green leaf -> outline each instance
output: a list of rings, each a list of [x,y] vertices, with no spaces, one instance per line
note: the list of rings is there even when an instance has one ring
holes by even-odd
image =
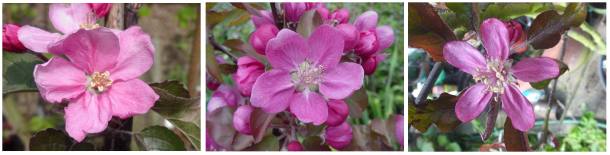
[[[201,129],[196,123],[188,122],[183,121],[175,119],[168,119],[168,121],[174,125],[181,133],[183,133],[191,143],[193,147],[194,147],[198,150],[200,149],[201,143],[200,139],[201,135],[200,133]]]
[[[152,126],[142,130],[140,133],[135,134],[137,144],[141,150],[151,150],[172,151],[182,151],[186,150],[184,144],[178,136],[172,131],[164,127],[160,126]]]
[[[199,119],[200,111],[199,98],[190,98],[188,92],[180,82],[176,81],[165,81],[165,82],[149,84],[153,89],[160,97],[159,99],[152,108],[155,112],[166,118],[173,118],[177,119],[186,120],[183,118],[194,119]]]
[[[30,139],[30,145],[29,143],[30,150],[35,151],[57,151],[80,150],[95,150],[92,144],[84,142],[78,143],[73,143],[76,142],[72,140],[72,138],[65,134],[63,131],[51,128],[45,130],[37,133]]]
[[[37,88],[34,82],[33,73],[35,65],[43,63],[36,57],[30,54],[19,54],[15,53],[3,52],[3,94],[11,92],[16,92],[26,90],[36,90]]]
[[[538,89],[543,89],[547,87],[550,83],[551,80],[556,79],[562,75],[567,71],[569,70],[568,66],[564,63],[561,61],[554,59],[556,63],[560,64],[559,65],[559,72],[558,76],[552,78],[537,82],[530,82],[530,84],[533,88]]]
[[[519,16],[528,15],[534,15],[546,10],[550,9],[550,5],[542,3],[496,3],[494,4],[489,4],[484,10],[481,14],[481,21],[488,18],[496,18],[504,20],[509,20],[515,18]]]
[[[324,143],[324,141],[318,136],[308,136],[310,137],[306,137],[303,141],[302,144],[304,151],[329,151],[330,149],[328,145]]]
[[[459,97],[445,93],[442,93],[437,99],[431,100],[427,100],[423,103],[419,105],[416,105],[412,102],[409,103],[409,107],[415,107],[415,112],[409,112],[409,124],[413,126],[421,132],[425,132],[433,123],[438,127],[441,132],[447,132],[451,131],[461,124],[461,120],[460,122],[455,114],[455,105]]]
[[[278,151],[280,150],[280,146],[279,141],[275,136],[271,135],[264,137],[262,141],[260,143],[256,143],[256,144],[246,149],[246,150],[253,151]]]
[[[32,117],[29,123],[29,128],[31,132],[37,132],[42,131],[48,128],[52,128],[56,126],[56,124],[57,124],[62,121],[62,118],[58,117],[50,116],[45,117],[39,116],[36,116]]]
[[[316,10],[311,10],[302,14],[298,23],[296,31],[302,36],[307,38],[307,36],[308,38],[315,28],[324,23],[319,13],[318,14]]]

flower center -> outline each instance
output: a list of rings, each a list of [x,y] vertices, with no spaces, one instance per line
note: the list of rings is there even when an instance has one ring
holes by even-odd
[[[90,30],[95,29],[101,27],[96,23],[82,23],[84,24],[80,24],[80,28],[87,30]]]
[[[304,63],[299,64],[298,68],[296,70],[291,73],[292,81],[296,86],[298,91],[302,91],[306,89],[313,90],[317,90],[318,86],[322,81],[322,76],[321,76],[324,71],[324,67],[321,65],[317,65],[317,66],[310,62],[306,61],[302,62]]]
[[[110,74],[108,71],[106,71],[102,73],[98,72],[94,72],[88,79],[88,89],[94,92],[99,93],[100,93],[106,90],[111,86],[113,81],[109,78]]]
[[[486,90],[493,93],[504,94],[504,85],[515,81],[514,77],[510,73],[509,75],[509,70],[511,66],[511,59],[504,62],[496,59],[488,59],[486,64],[487,64],[486,68],[475,68],[476,74],[473,78],[477,82],[483,83],[487,86]]]

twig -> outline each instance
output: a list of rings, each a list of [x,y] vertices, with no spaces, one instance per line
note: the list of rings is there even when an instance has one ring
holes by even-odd
[[[198,93],[197,88],[197,83],[199,82],[200,78],[200,17],[199,19],[200,14],[200,10],[201,9],[197,8],[197,16],[198,16],[196,21],[195,34],[193,40],[192,49],[190,60],[188,74],[187,72],[188,77],[187,86],[190,96],[197,96]]]
[[[237,56],[236,56],[231,53],[224,47],[217,42],[215,40],[213,34],[210,33],[208,36],[208,40],[214,49],[218,50],[226,54],[231,58],[233,62],[236,62],[237,58]],[[208,32],[210,32],[209,30]]]
[[[555,102],[552,102],[553,100],[557,84],[558,78],[560,77],[557,77],[557,78],[553,80],[553,84],[549,93],[549,96],[547,100],[547,103],[549,107],[546,112],[543,129],[543,134],[539,143],[538,148],[542,147],[546,142],[548,137],[549,132],[549,120],[551,111],[555,105],[553,103]],[[563,59],[565,55],[565,51],[567,43],[567,33],[564,33],[562,37],[563,37],[563,42],[562,47],[560,51],[560,54],[559,61],[563,61]]]
[[[278,13],[278,10],[276,6],[276,3],[274,2],[270,2],[271,9],[277,28],[281,30],[283,28],[284,22],[282,18],[281,19]]]
[[[415,100],[415,104],[418,105],[422,103],[426,99],[432,88],[441,71],[442,66],[442,62],[436,62],[424,84],[423,88],[422,89]]]

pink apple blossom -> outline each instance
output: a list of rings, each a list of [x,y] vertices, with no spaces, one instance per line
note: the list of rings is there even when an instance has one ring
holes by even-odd
[[[235,84],[243,96],[250,96],[252,89],[253,86],[258,77],[265,72],[265,66],[257,60],[254,58],[250,56],[242,56],[244,57],[240,57],[237,61],[237,69],[236,73],[232,76],[234,81],[235,81]]]
[[[50,4],[49,11],[49,18],[53,27],[65,35],[73,33],[81,29],[91,30],[100,27],[96,22],[96,18],[90,7],[86,4],[82,3],[76,3],[74,4]],[[56,41],[61,40],[64,36],[58,33],[53,33],[28,25],[24,25],[18,32],[18,37],[25,47],[35,52],[44,53],[48,52],[48,46]]]
[[[19,53],[26,52],[27,49],[24,46],[18,39],[18,37],[17,33],[20,28],[21,27],[13,24],[4,24],[3,27],[3,32],[2,36],[3,36],[2,40],[3,50],[10,52],[14,52]]]
[[[266,54],[265,48],[267,47],[267,43],[268,43],[270,39],[275,38],[278,32],[279,31],[275,25],[268,24],[259,27],[252,33],[249,39],[249,43],[250,43],[257,53],[264,55]]]
[[[281,30],[275,38],[270,40],[266,49],[266,55],[272,67],[272,69],[264,73],[258,78],[254,84],[250,100],[253,106],[262,108],[266,113],[277,113],[285,110],[289,107],[291,112],[301,121],[307,123],[313,122],[316,126],[326,122],[328,115],[328,110],[327,99],[343,99],[362,86],[364,74],[361,66],[357,64],[349,62],[340,62],[344,42],[340,32],[333,27],[328,25],[321,25],[315,29],[309,38],[304,38],[297,33],[288,29]]]
[[[255,109],[249,105],[242,105],[237,108],[233,115],[233,127],[239,132],[243,134],[250,135],[252,134],[251,126],[250,125],[250,121],[252,113]]]
[[[455,111],[458,118],[463,122],[467,122],[477,117],[485,108],[492,99],[497,102],[501,101],[502,108],[507,114],[512,121],[512,126],[521,131],[525,132],[534,126],[535,117],[531,103],[522,95],[519,89],[515,84],[517,79],[527,82],[538,82],[558,76],[559,72],[559,64],[552,59],[544,57],[536,58],[525,58],[518,62],[512,67],[512,60],[508,59],[510,47],[509,42],[509,32],[503,22],[493,17],[482,22],[480,29],[481,40],[487,55],[483,55],[471,45],[464,41],[453,41],[449,42],[444,45],[443,54],[448,63],[458,68],[462,71],[472,75],[477,83],[472,86],[463,92],[456,104]]]
[[[89,3],[87,4],[95,14],[97,18],[102,18],[106,16],[108,14],[112,7],[112,4],[110,3]]]
[[[335,126],[339,125],[344,122],[349,114],[349,108],[347,104],[342,100],[329,100],[328,103],[328,117],[325,123],[326,124],[330,126]]]
[[[114,116],[124,119],[134,115],[146,113],[159,98],[149,85],[137,78],[150,69],[153,63],[154,47],[148,35],[142,31],[140,27],[134,26],[126,30],[113,33],[110,29],[100,28],[89,30],[81,29],[74,32],[49,46],[49,53],[66,56],[55,56],[45,63],[36,65],[34,72],[34,79],[42,97],[47,101],[53,103],[68,102],[68,106],[64,109],[66,129],[69,136],[80,142],[84,139],[87,133],[97,133],[105,130],[109,120]]]
[[[347,122],[343,122],[343,123],[337,126],[330,126],[326,127],[324,136],[326,143],[336,149],[341,149],[349,145],[350,144],[353,137],[353,132],[351,127]]]

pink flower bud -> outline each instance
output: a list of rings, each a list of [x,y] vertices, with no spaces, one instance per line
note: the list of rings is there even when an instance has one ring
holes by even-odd
[[[25,52],[27,50],[21,42],[19,41],[17,33],[20,28],[21,27],[13,24],[4,24],[3,27],[3,50],[10,52],[14,52],[19,53]]]
[[[379,45],[375,31],[361,31],[359,34],[359,39],[356,44],[355,47],[355,53],[363,57],[369,56],[378,51]]]
[[[306,10],[314,9],[319,8],[324,8],[326,7],[324,3],[314,2],[305,2],[306,8]]]
[[[265,66],[257,60],[254,58],[250,56],[242,56],[244,57],[240,57],[237,61],[237,70],[235,74],[233,75],[233,79],[235,82],[237,87],[243,96],[250,96],[254,83],[259,76],[263,73],[265,72]]]
[[[351,143],[352,137],[352,129],[348,123],[344,121],[341,125],[332,127],[333,126],[328,126],[325,131],[325,140],[328,144],[334,148],[339,149],[343,148],[347,146]]]
[[[327,21],[329,18],[329,10],[327,8],[321,7],[320,8],[316,8],[316,12],[320,15],[322,20],[325,21]]]
[[[511,52],[521,53],[526,51],[528,47],[527,45],[523,45],[527,37],[527,33],[524,32],[522,26],[519,22],[515,20],[510,20],[512,21],[505,21],[504,23],[509,33],[509,44],[511,47]]]
[[[264,25],[268,25],[267,24],[271,25],[275,25],[275,21],[274,21],[272,13],[269,11],[264,10],[260,10],[259,12],[260,16],[255,15],[251,15],[252,22],[254,23],[256,29]]]
[[[347,104],[342,100],[329,100],[328,103],[328,108],[329,106],[327,121],[324,123],[330,126],[337,126],[342,124],[346,119],[349,113],[349,108]]]
[[[88,3],[88,5],[92,10],[95,14],[97,18],[102,18],[106,16],[109,12],[112,6],[112,4],[110,3]]]
[[[284,11],[285,18],[290,22],[298,22],[300,18],[300,17],[307,9],[307,5],[304,3],[282,3],[282,7]]]
[[[219,82],[213,77],[206,72],[206,88],[211,90],[213,91],[215,90],[219,87],[221,83]]]
[[[396,115],[395,120],[396,124],[395,125],[395,133],[396,139],[401,146],[404,146],[404,120],[403,115]]]
[[[213,93],[209,101],[208,102],[207,108],[208,112],[212,112],[216,110],[225,106],[236,107],[240,101],[241,100],[241,96],[240,96],[238,91],[233,88],[227,85],[220,85],[217,90]]]
[[[359,33],[355,27],[356,26],[354,26],[350,24],[340,24],[336,26],[337,29],[341,31],[344,37],[344,52],[346,52],[349,50],[353,49],[356,45],[356,44],[359,39]]]
[[[287,146],[288,151],[303,151],[303,148],[300,142],[296,140],[292,140],[294,141],[289,142]]]
[[[378,64],[382,62],[385,58],[385,55],[381,54],[375,54],[371,56],[367,58],[366,58],[362,65],[363,68],[366,75],[370,75],[374,73]]]
[[[349,22],[350,14],[349,16],[349,11],[350,10],[342,8],[344,9],[340,9],[336,10],[331,14],[330,13],[329,19],[334,21],[335,22],[339,24],[344,24],[348,22]]]
[[[239,107],[238,107],[233,116],[233,127],[239,132],[243,134],[250,135],[252,134],[250,123],[250,121],[251,115],[254,110],[250,105],[243,105]]]
[[[279,31],[275,25],[273,25],[267,24],[260,27],[255,30],[251,35],[249,39],[249,42],[256,51],[256,52],[260,54],[265,55],[265,51],[267,43],[270,39],[275,38],[277,34]]]

